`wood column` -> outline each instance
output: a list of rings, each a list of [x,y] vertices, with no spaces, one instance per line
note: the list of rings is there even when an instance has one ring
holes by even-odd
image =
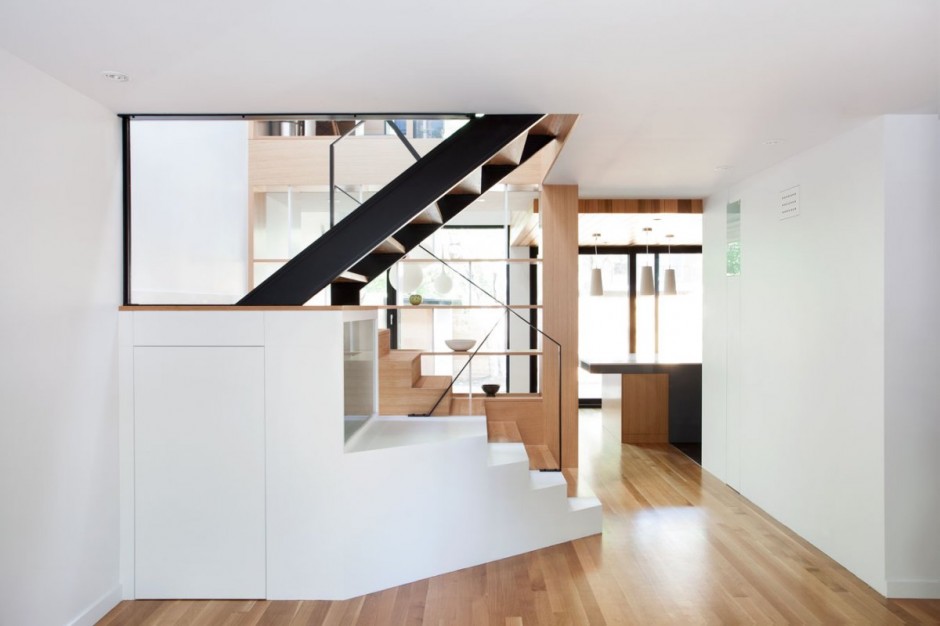
[[[561,382],[562,465],[566,468],[578,467],[578,227],[578,187],[574,185],[545,185],[542,190],[539,205],[542,229],[543,285],[543,331],[562,345]],[[545,443],[557,458],[559,448],[558,433],[558,360],[554,344],[546,339],[543,343],[543,373],[542,386],[545,411]]]

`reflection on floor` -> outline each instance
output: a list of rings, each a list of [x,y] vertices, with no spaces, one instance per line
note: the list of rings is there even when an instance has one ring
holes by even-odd
[[[940,601],[886,600],[853,575],[766,514],[669,445],[624,445],[619,442],[619,424],[607,424],[598,410],[581,411],[580,470],[568,478],[596,494],[604,504],[604,533],[594,536],[344,601],[142,601],[122,603],[100,622],[101,626],[168,624],[465,624],[469,626],[488,624],[664,624],[940,624]]]

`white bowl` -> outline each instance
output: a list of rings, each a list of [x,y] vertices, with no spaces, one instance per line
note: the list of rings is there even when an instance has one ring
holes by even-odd
[[[472,348],[475,345],[476,341],[471,339],[449,339],[445,341],[446,345],[455,352],[465,352]]]

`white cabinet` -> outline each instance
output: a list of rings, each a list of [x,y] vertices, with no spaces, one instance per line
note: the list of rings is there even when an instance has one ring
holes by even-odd
[[[264,347],[135,347],[133,359],[134,410],[135,560],[135,596],[139,598],[265,598],[265,460]]]

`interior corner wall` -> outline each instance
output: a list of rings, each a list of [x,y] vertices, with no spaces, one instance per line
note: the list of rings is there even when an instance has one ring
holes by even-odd
[[[0,363],[0,502],[0,624],[40,626],[92,624],[119,600],[118,555],[117,311],[121,292],[121,158],[120,121],[113,113],[8,53],[0,49],[0,169],[4,183],[0,237],[2,352]]]
[[[937,115],[886,116],[885,121],[885,198],[886,206],[885,335],[885,410],[887,595],[894,597],[940,598],[940,488],[936,487],[940,471],[940,333],[936,332],[940,314],[940,281],[936,278],[940,262],[940,248],[935,240],[940,230],[940,120]]]
[[[884,409],[884,121],[872,121],[734,185],[705,201],[705,332],[703,408],[703,465],[760,507],[853,572],[879,592],[885,594]],[[741,201],[741,275],[727,278],[724,271],[726,204]],[[800,186],[800,215],[780,220],[780,192],[795,186]]]

